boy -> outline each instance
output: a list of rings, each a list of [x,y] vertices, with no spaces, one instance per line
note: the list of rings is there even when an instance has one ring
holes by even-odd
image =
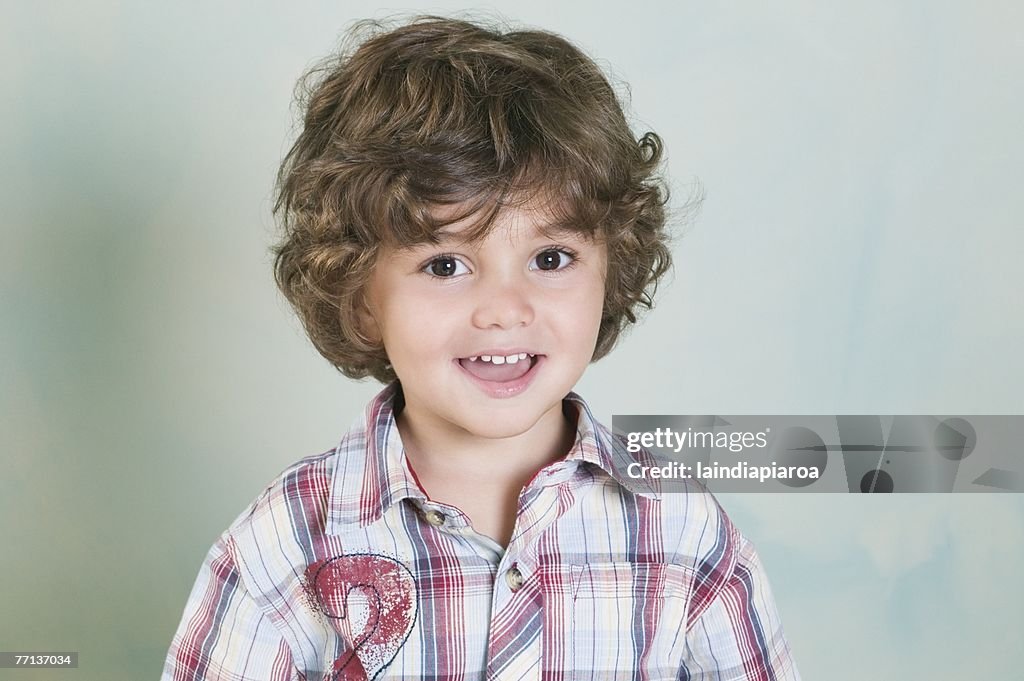
[[[594,63],[562,38],[541,31],[498,33],[463,21],[426,17],[390,31],[379,31],[320,70],[305,102],[305,127],[281,167],[277,206],[286,234],[277,251],[276,280],[299,314],[316,348],[345,375],[388,383],[337,447],[289,467],[216,542],[202,568],[165,666],[164,679],[798,679],[758,557],[710,496],[696,484],[686,495],[626,489],[627,452],[571,390],[589,363],[607,354],[668,267],[663,190],[656,177],[662,146],[652,132],[635,141],[611,87]]]

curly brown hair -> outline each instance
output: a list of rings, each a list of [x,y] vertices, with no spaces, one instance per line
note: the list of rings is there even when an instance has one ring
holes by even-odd
[[[555,200],[545,202],[557,227],[604,240],[608,254],[603,313],[593,361],[607,354],[641,307],[651,308],[658,281],[671,265],[665,221],[668,192],[659,174],[663,142],[651,131],[635,139],[616,93],[599,67],[582,51],[557,34],[535,30],[497,30],[462,20],[426,16],[392,29],[372,20],[356,24],[341,51],[310,70],[299,82],[297,101],[305,113],[303,129],[280,166],[274,210],[285,233],[274,251],[276,283],[297,312],[317,350],[346,376],[391,382],[395,377],[384,347],[361,330],[364,288],[383,246],[399,247],[436,241],[436,232],[444,226],[477,214],[469,239],[485,236],[502,208],[540,193]],[[438,206],[460,208],[439,218]]]

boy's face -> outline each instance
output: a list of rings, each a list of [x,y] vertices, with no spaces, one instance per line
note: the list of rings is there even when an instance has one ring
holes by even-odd
[[[560,418],[561,401],[581,376],[594,353],[602,314],[607,255],[604,244],[573,233],[562,233],[554,239],[539,232],[544,216],[528,207],[504,209],[487,237],[467,244],[457,239],[470,220],[454,223],[443,230],[441,243],[383,252],[367,286],[368,330],[382,340],[404,393],[406,417],[448,432],[491,438],[511,437],[527,432],[540,422]]]

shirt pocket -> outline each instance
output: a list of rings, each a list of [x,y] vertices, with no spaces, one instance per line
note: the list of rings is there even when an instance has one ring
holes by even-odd
[[[586,680],[595,679],[675,679],[685,650],[685,626],[691,581],[688,570],[675,565],[623,563],[595,563],[581,566],[570,566],[571,606],[568,623],[571,641],[572,679]]]

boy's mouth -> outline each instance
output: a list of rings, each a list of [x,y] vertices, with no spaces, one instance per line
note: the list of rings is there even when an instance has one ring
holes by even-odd
[[[457,361],[471,375],[483,381],[498,383],[504,383],[517,380],[524,376],[534,367],[541,356],[532,353],[520,352],[507,355],[484,355],[462,358]]]

